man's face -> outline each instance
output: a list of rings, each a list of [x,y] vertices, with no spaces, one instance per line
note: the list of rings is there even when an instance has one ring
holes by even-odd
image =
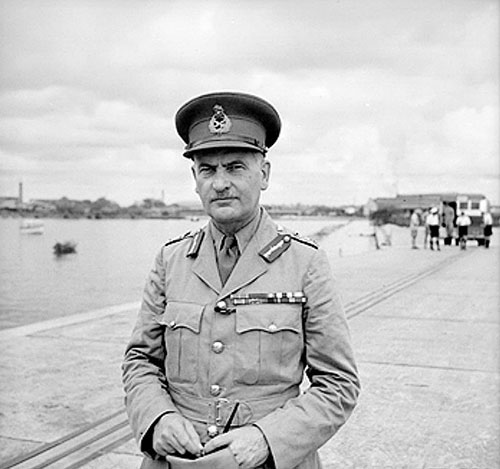
[[[267,189],[269,181],[270,163],[259,153],[237,150],[216,150],[204,152],[194,156],[194,163],[192,170],[196,185],[196,191],[200,197],[206,213],[213,219],[217,226],[227,232],[234,232],[246,224],[257,213],[261,191]]]

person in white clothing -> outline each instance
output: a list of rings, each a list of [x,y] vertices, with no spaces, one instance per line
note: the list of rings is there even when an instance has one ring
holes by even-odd
[[[430,249],[434,251],[434,242],[437,250],[440,250],[439,237],[440,219],[437,207],[432,207],[429,214],[426,220],[426,224],[429,228],[430,238]]]
[[[471,224],[471,218],[462,211],[460,215],[458,216],[456,221],[458,228],[459,245],[462,250],[465,250],[466,248],[468,233],[468,228]]]
[[[491,213],[488,211],[483,214],[483,226],[484,244],[485,248],[489,248],[490,242],[490,238],[492,234],[492,229],[493,221]]]
[[[418,249],[417,245],[416,244],[416,240],[418,233],[418,227],[420,224],[420,218],[418,213],[415,209],[411,214],[410,219],[410,231],[412,243],[412,249]]]

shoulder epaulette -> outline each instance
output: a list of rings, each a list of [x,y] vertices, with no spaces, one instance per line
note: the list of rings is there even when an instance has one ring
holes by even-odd
[[[318,246],[317,242],[310,238],[302,236],[298,233],[296,232],[292,232],[280,225],[277,225],[278,229],[278,233],[287,235],[291,237],[291,239],[292,239],[308,246],[317,249],[319,249],[319,244]]]
[[[313,240],[309,238],[300,236],[301,235],[295,234],[290,234],[289,236],[296,241],[311,247],[315,249],[319,249],[319,247],[317,243]]]
[[[204,237],[205,233],[202,228],[196,231],[190,231],[181,236],[172,239],[165,243],[164,247],[172,245],[187,239],[191,239],[186,256],[187,257],[193,258],[197,257],[199,251],[201,246],[202,241]]]
[[[171,239],[164,244],[164,247],[174,244],[175,244],[186,239],[187,239],[193,235],[194,234],[190,231],[181,236]]]

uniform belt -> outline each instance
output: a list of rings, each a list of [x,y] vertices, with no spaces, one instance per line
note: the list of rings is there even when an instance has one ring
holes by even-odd
[[[299,387],[293,387],[282,393],[270,395],[264,398],[248,399],[239,399],[213,398],[209,399],[193,395],[178,392],[170,389],[169,392],[175,404],[181,413],[188,419],[209,425],[216,425],[220,427],[224,426],[227,421],[237,401],[239,404],[238,409],[233,419],[231,427],[236,427],[252,423],[262,418],[276,409],[282,406],[289,400],[299,395]]]

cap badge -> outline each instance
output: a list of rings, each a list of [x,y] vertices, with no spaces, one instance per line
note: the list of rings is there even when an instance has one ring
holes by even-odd
[[[223,106],[216,104],[213,108],[214,112],[209,122],[208,128],[211,133],[217,134],[228,133],[230,130],[232,125],[231,121],[224,111]]]

